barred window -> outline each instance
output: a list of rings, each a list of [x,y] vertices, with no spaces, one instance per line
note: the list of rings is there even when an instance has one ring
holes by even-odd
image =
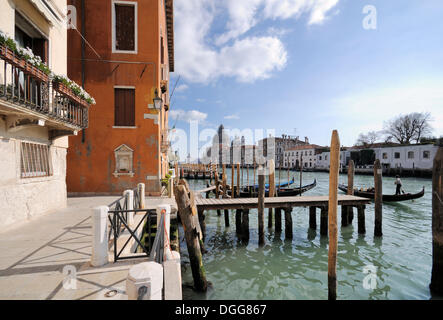
[[[25,142],[21,142],[21,177],[24,178],[39,177],[48,176],[52,175],[52,169],[50,163],[49,145],[31,143]]]

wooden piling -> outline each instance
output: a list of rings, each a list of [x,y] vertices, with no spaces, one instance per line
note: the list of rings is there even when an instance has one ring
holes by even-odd
[[[434,159],[433,170],[432,195],[432,228],[433,244],[432,253],[433,261],[431,278],[430,289],[433,294],[443,295],[443,148],[440,146]]]
[[[311,206],[310,208],[309,206],[309,228],[315,230],[316,230],[317,226],[316,219],[316,208],[315,206]]]
[[[237,164],[237,189],[237,193],[236,197],[239,198],[240,196],[240,164]]]
[[[238,236],[241,235],[242,231],[242,210],[240,209],[236,209],[235,219],[236,223],[236,233]]]
[[[354,178],[355,168],[354,161],[350,159],[348,166],[348,171],[347,176],[348,174],[348,179],[347,194],[350,195],[354,195]],[[347,217],[348,223],[352,224],[353,219],[354,215],[352,206],[347,206],[348,212]]]
[[[205,216],[204,211],[203,209],[199,209],[198,212],[198,217],[200,225],[202,232],[202,239],[204,242],[204,240],[206,236],[206,229]]]
[[[300,165],[300,196],[302,196],[302,180],[303,164],[303,157],[302,152],[301,150]]]
[[[215,176],[215,184],[216,188],[215,191],[215,195],[216,199],[219,199],[220,197],[220,189],[219,191],[220,184],[218,175],[218,171],[216,171]],[[217,212],[217,216],[220,216],[221,214],[221,210],[218,209]]]
[[[326,207],[321,207],[320,220],[320,235],[325,236],[327,236],[328,232],[328,208]]]
[[[377,159],[374,164],[374,178],[375,196],[374,200],[375,204],[375,213],[374,236],[382,236],[382,171],[379,159]]]
[[[275,164],[273,159],[269,160],[269,197],[274,197],[275,195]],[[270,208],[268,210],[268,228],[272,228],[273,224],[273,220],[272,222],[273,216],[273,210],[274,209]]]
[[[338,241],[337,230],[337,218],[338,194],[337,196],[338,188],[338,181],[340,158],[340,143],[338,133],[335,129],[332,134],[331,142],[330,155],[329,191],[328,215],[329,241],[328,264],[328,300],[336,300],[337,293],[336,290],[337,281],[336,276],[337,250]]]
[[[234,183],[234,179],[235,173],[234,169],[235,169],[234,165],[232,162],[231,169],[231,198],[235,198],[236,197]]]
[[[207,282],[202,260],[202,254],[196,225],[195,224],[196,219],[192,219],[192,216],[197,214],[197,210],[195,206],[190,205],[191,202],[186,189],[185,185],[176,185],[174,192],[178,209],[178,210],[185,234],[186,243],[189,256],[192,273],[194,281],[194,289],[201,292],[207,292]]]
[[[249,240],[249,209],[244,209],[242,213],[242,227],[241,225],[242,233],[242,240],[247,243]]]
[[[275,211],[275,232],[277,233],[281,233],[282,229],[282,217],[281,213],[282,209],[280,208],[276,208]]]
[[[285,209],[284,207],[285,217],[285,239],[290,240],[294,239],[293,238],[293,230],[292,211],[292,207],[286,207]]]
[[[223,174],[222,179],[223,197],[223,198],[227,198],[227,193],[226,178],[227,180],[226,174]],[[225,227],[229,227],[230,226],[229,219],[229,210],[225,209],[224,212]]]
[[[264,209],[265,187],[265,178],[263,166],[259,168],[258,177],[259,182],[258,197],[258,222],[259,242],[259,246],[263,246],[265,244],[264,231]]]

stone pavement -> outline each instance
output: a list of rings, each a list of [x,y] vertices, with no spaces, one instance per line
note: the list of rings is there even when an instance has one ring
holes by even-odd
[[[51,299],[128,299],[125,292],[126,280],[129,268],[133,265],[144,260],[137,260],[113,263],[110,256],[110,263],[102,267],[96,268],[89,264],[91,253],[91,209],[97,206],[106,205],[114,201],[118,197],[83,197],[83,198],[68,198],[68,207],[39,217],[15,228],[0,232],[0,299],[34,299],[38,300]],[[146,197],[146,204],[148,208],[154,208],[161,203],[175,204],[173,199],[165,198],[150,198]]]

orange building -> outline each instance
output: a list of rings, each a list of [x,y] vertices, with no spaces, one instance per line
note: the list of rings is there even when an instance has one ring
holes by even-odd
[[[133,188],[140,182],[145,183],[147,195],[159,195],[161,191],[161,179],[168,172],[168,148],[169,72],[174,70],[173,23],[173,0],[68,0],[71,10],[76,13],[76,29],[68,30],[68,77],[80,84],[96,99],[96,105],[90,110],[89,127],[80,134],[69,139],[70,146],[67,156],[67,188],[70,195],[81,195],[120,194],[123,190]]]

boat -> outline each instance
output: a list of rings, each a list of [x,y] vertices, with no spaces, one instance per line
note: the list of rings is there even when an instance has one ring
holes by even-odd
[[[280,184],[276,184],[275,187],[278,188],[286,187],[294,183],[295,181],[293,177],[289,182],[285,182]],[[256,185],[250,186],[245,187],[245,189],[255,188],[253,189],[258,190],[259,186],[257,183]],[[269,184],[265,184],[265,189],[267,189],[269,188]]]
[[[414,194],[411,193],[407,193],[399,195],[391,195],[383,194],[382,199],[382,201],[387,202],[394,202],[411,200],[419,198],[423,196],[425,191],[425,187],[423,187],[422,191],[419,192]],[[357,196],[372,199],[374,199],[375,195],[373,189],[365,190],[354,188],[354,195]],[[342,184],[339,184],[338,189],[344,192],[347,192],[347,186]]]
[[[312,189],[316,186],[316,180],[314,180],[314,182],[308,185],[302,186],[302,188],[298,187],[290,188],[276,188],[278,197],[285,197],[296,196],[301,194]],[[258,194],[257,190],[253,190],[252,188],[244,187],[240,192],[240,198],[249,198],[256,197],[259,195]],[[265,197],[269,197],[269,189],[265,189]],[[228,190],[228,195],[231,195],[231,190]]]

